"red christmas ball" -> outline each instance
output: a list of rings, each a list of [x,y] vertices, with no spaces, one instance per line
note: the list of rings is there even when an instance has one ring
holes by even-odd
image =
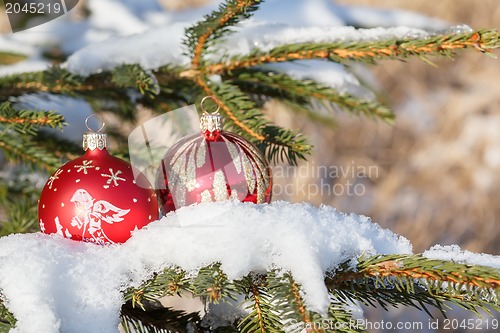
[[[210,114],[206,113],[201,117],[201,126],[203,132],[183,137],[168,150],[159,168],[155,186],[160,202],[162,215],[181,207],[199,203],[223,201],[234,199],[242,202],[269,203],[272,195],[272,179],[270,169],[262,153],[252,144],[240,136],[221,129],[221,116],[217,113]]]
[[[139,229],[158,218],[158,204],[156,195],[145,177],[139,177],[135,178],[130,164],[120,159],[110,155],[106,148],[106,134],[94,133],[87,133],[84,137],[84,147],[86,151],[84,155],[67,163],[57,170],[49,179],[42,191],[38,209],[38,218],[41,231],[48,234],[56,233],[62,236],[76,240],[101,244],[123,243],[130,237],[132,231]]]

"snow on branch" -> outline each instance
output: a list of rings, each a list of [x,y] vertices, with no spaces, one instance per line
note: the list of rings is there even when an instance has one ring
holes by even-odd
[[[218,262],[229,280],[240,279],[252,271],[259,272],[275,269],[289,271],[302,286],[305,304],[312,310],[323,312],[329,307],[329,297],[324,281],[325,272],[361,255],[390,254],[411,254],[411,245],[407,240],[379,226],[363,216],[343,214],[328,206],[317,208],[310,205],[281,202],[265,205],[230,202],[185,207],[135,233],[126,244],[102,247],[42,234],[11,235],[0,239],[0,288],[5,303],[17,319],[17,332],[29,333],[34,332],[113,332],[118,325],[120,309],[124,301],[122,292],[130,287],[137,287],[154,273],[170,266],[179,266],[192,274],[205,265]]]

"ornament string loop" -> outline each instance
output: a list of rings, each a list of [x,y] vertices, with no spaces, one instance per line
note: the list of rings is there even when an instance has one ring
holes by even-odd
[[[83,141],[82,146],[84,151],[89,150],[93,150],[97,149],[102,150],[107,147],[107,135],[101,132],[104,128],[106,124],[101,118],[94,114],[92,114],[86,118],[85,123],[86,126],[89,131],[83,135]],[[89,120],[91,117],[95,117],[99,119],[102,123],[100,128],[96,132],[91,128],[89,124]]]
[[[92,114],[86,118],[85,121],[85,125],[90,132],[96,133],[100,133],[104,128],[106,124],[102,119],[95,114]],[[90,126],[88,122],[92,117],[96,117],[98,120],[102,122],[101,127],[96,131],[93,130]]]
[[[219,112],[221,106],[220,102],[216,97],[212,96],[205,96],[201,101],[200,106],[204,113],[200,117],[200,127],[206,138],[211,141],[215,141],[218,139],[220,131],[222,130],[222,117]],[[210,113],[203,107],[203,103],[208,99],[212,99],[217,105],[217,108],[214,112]]]
[[[202,109],[204,114],[210,114],[215,115],[219,112],[221,104],[219,100],[214,96],[206,96],[201,100],[200,105],[201,109]],[[210,99],[214,101],[217,105],[217,109],[211,113],[210,113],[205,109],[203,105],[204,103],[207,99]]]

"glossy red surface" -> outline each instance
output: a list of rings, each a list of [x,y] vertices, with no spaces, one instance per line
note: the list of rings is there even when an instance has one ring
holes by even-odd
[[[162,215],[181,207],[204,202],[229,200],[233,199],[245,202],[262,203],[271,201],[272,182],[270,169],[261,152],[253,145],[238,135],[228,132],[223,131],[215,133],[200,133],[184,137],[168,150],[158,171],[158,175],[155,187],[160,201]]]
[[[139,187],[136,182],[147,182],[146,178],[139,178],[135,180],[130,164],[109,154],[107,150],[88,150],[84,155],[65,164],[52,175],[42,191],[38,209],[38,217],[41,230],[48,234],[56,233],[64,237],[82,241],[100,244],[123,243],[131,236],[131,232],[144,226],[150,222],[158,219],[158,204],[156,195],[150,186]]]

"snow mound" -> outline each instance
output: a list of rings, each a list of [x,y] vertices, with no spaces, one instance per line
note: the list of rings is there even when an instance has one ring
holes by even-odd
[[[302,284],[306,302],[313,310],[324,312],[329,303],[324,281],[325,272],[336,267],[343,262],[363,254],[411,254],[411,245],[408,240],[380,227],[365,216],[343,214],[328,206],[315,207],[307,204],[293,204],[285,202],[258,205],[235,202],[221,202],[185,207],[134,233],[132,238],[124,244],[105,247],[63,239],[56,235],[34,234],[15,234],[0,239],[0,289],[8,307],[18,320],[17,327],[11,332],[38,333],[117,332],[120,309],[123,301],[122,292],[128,287],[137,286],[154,272],[170,265],[178,265],[191,272],[212,262],[222,262],[222,268],[232,280],[242,277],[250,272],[278,268],[292,272],[297,281]]]
[[[185,65],[189,62],[189,58],[183,54],[182,43],[182,37],[187,24],[183,23],[176,23],[170,26],[159,28],[153,28],[144,33],[127,36],[114,37],[101,42],[87,45],[70,56],[64,65],[70,71],[85,76],[107,70],[111,70],[116,67],[125,64],[138,64],[145,69],[156,69],[166,64],[181,65]]]

